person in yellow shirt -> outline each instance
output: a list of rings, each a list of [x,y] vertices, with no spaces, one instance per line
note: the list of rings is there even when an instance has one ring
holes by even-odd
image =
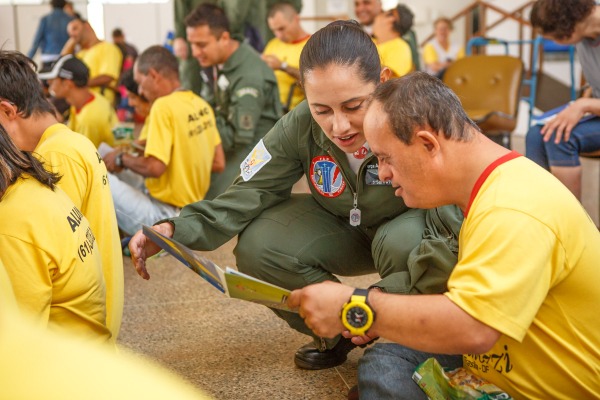
[[[398,8],[393,9],[393,10],[380,14],[375,17],[373,25],[373,34],[381,60],[382,65],[388,67],[392,71],[393,77],[400,77],[405,75],[414,70],[414,66],[411,49],[408,43],[402,39],[403,28]]]
[[[19,308],[25,313],[31,314],[37,325],[41,327],[70,332],[81,338],[99,343],[107,343],[112,335],[106,324],[106,306],[105,287],[102,272],[102,261],[95,237],[87,220],[66,194],[55,184],[61,179],[59,175],[45,170],[42,163],[32,154],[18,149],[4,128],[0,124],[0,246],[2,250],[0,257],[11,282]]]
[[[211,171],[222,171],[225,166],[225,158],[213,111],[209,104],[191,91],[180,89],[178,62],[174,55],[161,46],[151,46],[138,57],[134,67],[134,77],[140,88],[140,94],[152,102],[149,118],[145,149],[142,157],[116,150],[104,156],[107,165],[119,227],[128,234],[132,234],[141,228],[142,224],[151,225],[158,220],[178,215],[180,208],[190,203],[202,200],[210,184]]]
[[[453,25],[451,20],[445,17],[440,17],[434,21],[434,38],[425,45],[423,49],[423,58],[427,72],[440,78],[448,66],[457,59],[463,58],[465,54],[464,47],[456,43],[450,42],[450,36],[453,29]]]
[[[76,53],[76,57],[82,60],[90,70],[90,78],[88,85],[94,92],[102,95],[108,99],[112,105],[115,99],[116,85],[121,72],[123,60],[122,54],[119,48],[112,43],[100,40],[89,23],[79,18],[75,18],[68,24],[67,29],[70,39],[66,46],[62,51],[62,55]],[[75,45],[80,46],[80,50],[75,52]]]
[[[299,71],[299,64],[300,54],[310,36],[302,27],[300,23],[300,18],[294,6],[289,3],[275,3],[269,11],[267,22],[275,37],[268,42],[261,57],[274,71],[279,89],[281,102],[286,112],[292,109],[304,99],[304,94],[297,82],[300,76]]]
[[[122,351],[117,353],[106,348],[81,341],[77,336],[64,332],[55,332],[40,328],[31,323],[30,316],[18,312],[18,308],[10,279],[0,258],[0,355],[0,386],[2,390],[2,397],[8,399],[43,399],[51,400],[74,399],[104,399],[125,400],[142,398],[148,400],[171,398],[182,400],[208,400],[209,398],[187,382],[144,357]]]
[[[35,64],[20,52],[0,51],[0,121],[20,150],[31,151],[45,161],[45,166],[54,172],[59,173],[63,176],[58,185],[67,195],[88,220],[97,241],[97,246],[102,257],[102,266],[106,288],[106,315],[107,325],[112,333],[111,341],[116,341],[121,324],[124,297],[123,282],[123,262],[115,212],[105,164],[92,143],[84,136],[72,131],[57,121],[53,106],[47,101],[35,72]]]
[[[379,336],[396,343],[378,343],[366,350],[358,368],[359,398],[396,399],[418,399],[426,397],[412,380],[412,373],[418,364],[434,355],[421,353],[463,354],[463,367],[500,388],[515,399],[597,399],[600,391],[600,321],[596,305],[600,303],[600,267],[600,233],[580,203],[560,181],[532,161],[491,141],[466,115],[457,96],[438,79],[424,72],[417,72],[399,79],[389,80],[376,88],[364,120],[365,137],[379,161],[379,180],[390,182],[408,206],[428,208],[449,204],[457,204],[466,217],[460,231],[458,262],[450,275],[445,293],[414,296],[386,293],[372,287],[363,298],[363,316],[371,312],[371,318],[354,319],[363,330],[356,331],[342,320],[340,311],[354,293],[354,288],[333,282],[320,283],[292,292],[288,305],[299,308],[299,313],[316,334],[327,337],[342,333],[358,345]]]
[[[115,111],[107,99],[89,90],[87,84],[89,76],[89,70],[83,62],[71,55],[67,55],[60,58],[49,72],[38,74],[39,78],[48,81],[51,95],[59,99],[64,99],[71,105],[69,114],[68,125],[70,129],[87,137],[97,147],[103,142],[113,146],[114,139],[113,130],[119,121]]]

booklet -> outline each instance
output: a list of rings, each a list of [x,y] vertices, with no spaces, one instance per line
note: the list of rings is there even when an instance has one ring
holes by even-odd
[[[569,106],[572,103],[570,102],[550,110],[540,115],[536,115],[532,116],[532,123],[535,125],[544,125],[556,117],[557,114]],[[577,122],[580,123],[584,122],[595,117],[594,114],[587,113]]]
[[[207,258],[194,252],[182,244],[161,234],[148,226],[143,225],[143,233],[150,239],[164,250],[173,256],[221,292],[230,297],[258,303],[270,307],[288,311],[297,312],[297,310],[292,310],[286,305],[290,291],[255,278],[228,267],[224,270]]]

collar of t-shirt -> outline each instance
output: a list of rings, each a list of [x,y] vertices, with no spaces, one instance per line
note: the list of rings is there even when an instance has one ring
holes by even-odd
[[[491,173],[499,166],[522,155],[515,151],[512,151],[497,159],[490,164],[486,168],[479,177],[476,182],[472,190],[469,201],[467,207],[464,212],[464,217],[466,218],[472,204],[484,182],[485,182]]]
[[[365,159],[366,159],[370,152],[369,144],[365,142],[362,147],[353,153],[345,153],[351,168],[355,174],[358,174],[359,169]]]

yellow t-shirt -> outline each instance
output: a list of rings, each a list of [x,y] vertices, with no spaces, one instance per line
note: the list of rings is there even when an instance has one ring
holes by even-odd
[[[109,86],[115,88],[121,72],[122,60],[122,53],[116,45],[105,41],[101,41],[88,49],[82,49],[75,55],[86,64],[90,71],[90,79],[94,78],[101,75],[107,75],[113,77],[114,79]],[[115,96],[114,90],[110,89],[104,89],[97,87],[89,88],[96,93],[101,94],[108,99],[111,104],[114,102]]]
[[[407,42],[400,38],[397,38],[378,44],[375,40],[381,60],[381,64],[391,69],[394,77],[400,77],[405,75],[412,71],[413,67],[412,53],[410,47]]]
[[[300,56],[302,50],[310,36],[308,36],[300,41],[292,43],[286,43],[276,38],[269,41],[264,49],[263,54],[276,56],[279,60],[287,62],[289,66],[298,69]],[[280,95],[280,100],[283,105],[287,105],[291,85],[297,82],[294,77],[280,70],[274,71],[276,77]],[[296,84],[290,105],[290,111],[298,104],[305,98],[304,93],[300,87]]]
[[[2,304],[2,307],[13,310],[18,310],[18,307],[10,279],[3,264],[0,258],[0,304]]]
[[[24,175],[8,188],[0,202],[0,256],[10,279],[20,310],[34,318],[40,326],[70,332],[82,338],[100,342],[109,341],[111,334],[105,323],[105,292],[100,253],[87,219],[59,187],[53,191],[30,176]]]
[[[69,129],[75,132],[80,133],[90,139],[96,148],[103,142],[112,146],[114,142],[113,130],[118,123],[118,118],[114,109],[107,99],[96,94],[92,100],[84,105],[79,111],[75,107],[71,106],[68,124]]]
[[[210,184],[210,178],[215,149],[221,142],[213,111],[209,104],[191,91],[175,91],[169,95],[159,98],[153,103],[149,117],[145,157],[152,156],[163,162],[167,167],[165,172],[159,178],[146,178],[145,183],[151,196],[163,202],[180,207],[203,199]]]
[[[83,136],[71,131],[62,124],[57,123],[46,129],[41,138],[35,151],[45,163],[45,167],[62,175],[58,185],[71,199],[87,218],[98,242],[102,259],[102,265],[106,289],[106,305],[107,311],[106,322],[113,335],[111,340],[115,341],[118,336],[122,319],[124,295],[123,261],[115,211],[112,197],[108,181],[106,166],[90,141]]]
[[[426,66],[434,63],[439,62],[450,60],[454,61],[461,58],[465,57],[465,52],[464,47],[460,46],[456,44],[452,44],[447,48],[445,48],[438,43],[435,38],[424,46],[423,51],[423,61]],[[427,71],[433,74],[433,71],[429,70]]]
[[[75,399],[98,399],[125,400],[134,399],[157,400],[161,399],[196,400],[207,400],[210,398],[177,376],[148,359],[135,355],[122,352],[118,354],[105,347],[82,342],[77,336],[40,329],[21,316],[10,304],[11,293],[2,290],[0,294],[0,372],[1,398],[6,399],[41,399],[52,400]],[[3,287],[4,272],[0,263],[0,287]]]
[[[465,355],[465,366],[509,393],[514,399],[595,399],[600,391],[600,324],[597,307],[600,302],[600,267],[600,233],[576,198],[552,175],[523,156],[499,165],[487,178],[474,198],[462,227],[459,240],[459,260],[449,279],[447,296],[462,309],[478,320],[503,334],[490,351],[479,355]]]

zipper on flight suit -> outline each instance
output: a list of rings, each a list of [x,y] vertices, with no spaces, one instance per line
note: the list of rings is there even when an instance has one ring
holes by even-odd
[[[372,155],[365,159],[362,164],[361,164],[357,173],[356,188],[354,188],[350,185],[350,181],[347,177],[340,165],[342,165],[333,154],[330,150],[327,150],[327,154],[340,166],[340,172],[348,184],[348,188],[349,187],[353,196],[353,209],[358,209],[358,193],[360,186],[360,177],[362,173],[364,168],[368,163],[374,156]]]

